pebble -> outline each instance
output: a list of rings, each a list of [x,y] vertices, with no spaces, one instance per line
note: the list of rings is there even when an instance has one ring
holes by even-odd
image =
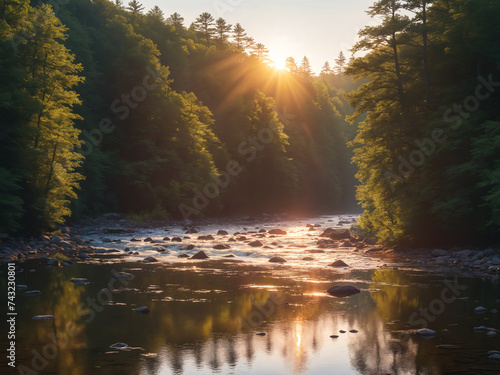
[[[41,295],[41,292],[38,290],[30,290],[32,291],[28,291],[24,292],[24,295],[29,296],[37,296]]]
[[[427,328],[423,328],[419,330],[418,329],[417,334],[418,334],[422,336],[433,336],[437,334],[437,332],[433,330]]]

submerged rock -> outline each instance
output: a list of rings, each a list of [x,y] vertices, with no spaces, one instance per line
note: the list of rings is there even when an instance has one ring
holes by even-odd
[[[84,284],[88,283],[88,279],[84,278],[72,278],[74,279],[69,280],[75,284]]]
[[[37,296],[41,295],[41,292],[38,290],[30,290],[32,291],[28,291],[24,292],[24,295],[29,296]]]
[[[417,335],[424,336],[428,337],[436,335],[438,333],[435,331],[427,328],[423,328],[417,331]]]
[[[328,265],[330,266],[333,267],[349,267],[344,261],[340,260],[337,260],[332,263]]]
[[[178,258],[188,258],[191,256],[188,254],[185,253],[178,255]]]
[[[307,261],[314,261],[315,259],[314,257],[310,257],[306,256],[307,257],[302,258],[302,260]]]
[[[147,306],[141,306],[143,307],[136,308],[135,311],[139,313],[146,314],[147,314],[151,311],[150,310]]]
[[[489,355],[488,359],[495,361],[500,361],[500,353],[494,353],[490,355]]]
[[[228,235],[228,232],[224,230],[220,230],[216,233],[219,235]]]
[[[258,336],[266,336],[266,333],[262,332],[258,333],[255,334]]]
[[[193,245],[188,245],[186,248],[186,250],[191,250],[195,248],[195,246]]]
[[[269,262],[278,263],[285,263],[286,261],[283,257],[275,256],[271,258],[270,257]]]
[[[347,285],[341,286],[337,285],[332,287],[327,290],[327,293],[336,297],[345,297],[360,293],[362,291],[361,290],[353,286]]]
[[[200,251],[198,252],[191,257],[191,259],[205,259],[209,258],[205,253],[204,251]]]
[[[118,342],[119,343],[115,343],[111,345],[110,344],[110,348],[124,348],[128,347],[128,345],[124,343]]]
[[[159,261],[155,258],[151,256],[149,256],[145,258],[144,261],[147,262],[157,262]]]
[[[488,309],[484,307],[480,306],[479,306],[475,308],[474,311],[476,313],[484,313],[488,311]]]
[[[123,272],[118,272],[112,275],[116,278],[131,279],[132,279],[136,276],[134,275],[129,273]]]

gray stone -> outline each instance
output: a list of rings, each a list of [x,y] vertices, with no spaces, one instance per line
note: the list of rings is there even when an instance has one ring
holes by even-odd
[[[447,255],[448,253],[448,252],[442,249],[434,249],[431,254],[431,255],[436,257],[443,256]]]
[[[37,296],[41,295],[41,292],[38,290],[30,290],[32,291],[28,291],[24,292],[24,295],[29,296]]]
[[[427,336],[427,337],[436,335],[438,333],[435,331],[427,328],[423,328],[419,330],[418,329],[417,334],[418,334],[422,336]]]
[[[56,235],[52,236],[50,240],[50,244],[56,244],[56,245],[60,243],[62,241],[60,237]]]
[[[136,308],[135,311],[139,313],[146,314],[147,314],[151,311],[150,310],[147,306],[141,306],[143,307]]]

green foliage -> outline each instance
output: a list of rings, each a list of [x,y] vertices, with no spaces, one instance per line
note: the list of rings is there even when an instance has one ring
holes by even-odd
[[[366,113],[366,119],[360,124],[356,138],[351,144],[355,149],[355,161],[360,169],[357,176],[361,183],[356,193],[365,211],[360,222],[361,228],[375,233],[383,243],[437,244],[448,245],[488,242],[498,237],[498,173],[497,110],[494,103],[499,94],[494,92],[485,100],[478,100],[478,108],[467,113],[460,110],[481,83],[477,76],[498,77],[498,47],[499,27],[490,20],[500,12],[500,3],[487,0],[473,0],[433,1],[419,0],[415,1],[379,1],[370,8],[370,14],[382,16],[382,22],[379,26],[367,27],[360,32],[361,39],[354,49],[368,51],[364,56],[353,59],[346,70],[347,74],[368,80],[359,89],[347,96],[356,111],[350,121]],[[403,8],[415,13],[411,20],[401,12]],[[443,135],[439,141],[432,140],[436,131]]]

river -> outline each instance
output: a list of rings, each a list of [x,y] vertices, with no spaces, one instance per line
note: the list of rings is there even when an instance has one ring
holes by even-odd
[[[420,375],[441,374],[500,374],[500,363],[489,359],[492,350],[500,350],[500,336],[496,334],[500,324],[500,287],[497,279],[465,276],[442,268],[422,269],[415,264],[372,257],[362,249],[357,251],[352,247],[317,249],[318,236],[325,227],[348,228],[357,217],[346,215],[299,219],[239,220],[195,226],[198,233],[186,234],[182,226],[136,229],[134,233],[104,234],[103,228],[90,228],[82,237],[96,247],[120,250],[105,256],[93,255],[91,261],[77,262],[71,267],[50,269],[36,261],[25,261],[16,276],[16,282],[41,292],[39,296],[28,296],[18,289],[16,299],[16,364],[23,372],[15,371],[2,361],[1,373],[166,375],[171,374],[225,374],[244,375],[313,374]],[[334,285],[353,285],[362,292],[342,299],[331,296],[325,290]],[[201,249],[209,256],[206,260],[180,259],[179,254],[194,254]],[[422,328],[433,329],[437,334],[424,338],[415,332]],[[327,265],[340,258],[350,267],[334,268]],[[2,295],[6,295],[6,269],[2,268]],[[268,263],[271,256],[282,256],[287,263]],[[269,235],[269,230],[278,228],[286,231],[287,235]],[[32,316],[51,314],[56,319],[34,320]],[[146,315],[133,310],[145,305],[151,311]],[[117,271],[131,274],[134,278],[116,278]],[[89,283],[77,284],[70,281],[74,278],[87,278]],[[261,240],[263,247],[250,247],[249,241]],[[159,262],[141,262],[147,256],[154,256]],[[230,245],[228,249],[214,250],[216,244]],[[128,247],[129,255],[113,258]],[[479,305],[486,308],[482,314],[474,311]],[[213,240],[197,239],[205,235],[213,235]],[[219,230],[226,230],[229,235],[216,235]],[[117,343],[127,344],[121,348],[110,347]],[[149,236],[155,243],[143,242]],[[178,236],[182,242],[170,241]],[[2,346],[8,342],[3,334]]]

